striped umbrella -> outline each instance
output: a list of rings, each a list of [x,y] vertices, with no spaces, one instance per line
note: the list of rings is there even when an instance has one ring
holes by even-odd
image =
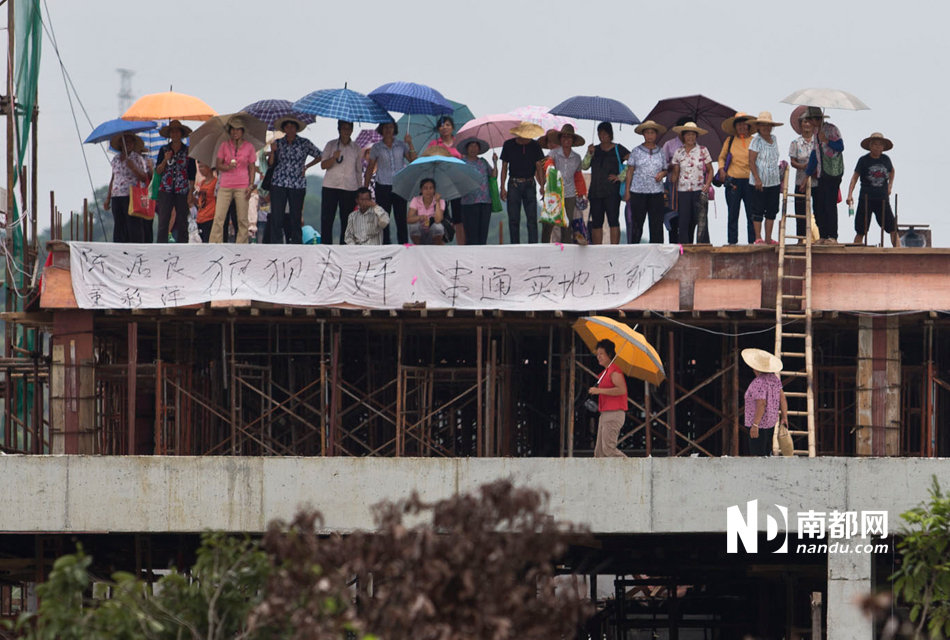
[[[296,101],[292,106],[294,110],[302,113],[352,122],[369,122],[380,123],[393,121],[392,117],[377,103],[369,97],[345,87],[341,89],[327,89],[315,91]]]
[[[440,92],[429,86],[416,83],[399,81],[385,84],[373,90],[368,95],[385,109],[406,114],[421,114],[436,115],[451,114],[454,110],[452,105]]]
[[[292,102],[288,100],[276,99],[265,99],[253,103],[244,107],[240,111],[247,113],[257,118],[266,124],[268,130],[274,130],[274,126],[278,120],[286,116],[291,116],[296,118],[306,125],[311,124],[316,120],[311,114],[295,111]]]

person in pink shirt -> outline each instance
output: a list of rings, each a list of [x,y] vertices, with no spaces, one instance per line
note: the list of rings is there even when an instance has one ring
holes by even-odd
[[[234,200],[236,204],[238,227],[236,243],[248,243],[248,202],[255,176],[257,155],[252,144],[243,139],[244,133],[243,123],[239,117],[233,117],[228,121],[227,128],[231,139],[222,144],[217,152],[216,165],[219,173],[218,188],[214,220],[210,238],[210,243],[219,243],[223,241],[224,224],[231,201]]]

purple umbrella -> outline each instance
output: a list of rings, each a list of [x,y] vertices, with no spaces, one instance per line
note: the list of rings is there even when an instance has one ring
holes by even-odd
[[[357,144],[361,148],[366,148],[371,146],[382,139],[382,135],[378,133],[375,129],[362,129],[355,140]]]
[[[311,115],[300,112],[294,110],[292,104],[289,100],[273,99],[266,99],[255,102],[240,110],[251,115],[266,123],[268,130],[274,130],[274,126],[277,120],[286,116],[291,116],[299,120],[305,125],[312,124],[316,119]]]
[[[713,158],[717,158],[728,135],[721,127],[723,121],[735,115],[737,110],[701,95],[693,95],[664,99],[658,102],[646,118],[667,127],[668,131],[657,142],[661,145],[677,135],[672,129],[680,119],[687,119],[710,132],[699,142],[708,149]]]

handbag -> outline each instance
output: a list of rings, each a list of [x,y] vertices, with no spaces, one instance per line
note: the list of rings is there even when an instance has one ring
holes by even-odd
[[[590,413],[594,414],[599,413],[599,404],[597,399],[592,396],[588,396],[584,402],[584,408]]]
[[[731,148],[734,138],[733,136],[729,136],[727,151],[723,165],[719,172],[717,172],[713,178],[712,184],[717,187],[721,187],[728,179],[727,172],[731,164],[733,157],[731,153]],[[720,173],[723,176],[720,180]]]
[[[150,198],[157,201],[160,188],[161,180],[161,176],[158,172],[153,170],[152,177],[148,187],[149,193]]]
[[[156,203],[150,196],[149,190],[146,186],[134,185],[130,187],[130,199],[128,215],[150,221],[154,219]]]
[[[616,157],[618,164],[618,176],[620,185],[619,188],[619,193],[622,199],[625,194],[625,178],[626,168],[620,158],[618,146],[615,144],[614,148]]]
[[[260,185],[262,190],[270,191],[272,187],[272,181],[274,170],[279,162],[276,150],[274,152],[274,164],[268,166]]]
[[[778,428],[777,437],[779,448],[782,456],[789,457],[794,455],[794,447],[792,439],[787,426],[780,424]]]

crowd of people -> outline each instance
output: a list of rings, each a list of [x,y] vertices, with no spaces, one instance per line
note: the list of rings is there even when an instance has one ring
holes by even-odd
[[[219,148],[212,167],[191,159],[186,141],[192,130],[175,119],[160,129],[167,141],[152,160],[144,155],[144,143],[136,134],[119,134],[110,141],[115,154],[106,206],[114,213],[114,242],[189,242],[189,212],[195,215],[200,240],[299,244],[309,240],[302,218],[308,169],[319,163],[325,172],[321,195],[320,242],[331,245],[337,218],[340,244],[487,244],[492,210],[491,185],[498,180],[508,219],[508,243],[521,244],[522,222],[527,224],[527,243],[619,244],[623,217],[627,243],[709,243],[708,204],[716,187],[723,187],[727,206],[727,243],[738,244],[740,213],[744,207],[748,244],[777,244],[775,221],[779,213],[784,171],[794,169],[796,231],[792,238],[806,239],[805,192],[809,177],[819,245],[838,243],[838,207],[845,168],[841,132],[814,106],[802,112],[785,161],[774,129],[783,126],[766,110],[754,116],[740,111],[720,124],[727,136],[716,160],[702,142],[710,132],[684,117],[671,130],[677,135],[660,146],[667,127],[649,120],[633,129],[643,142],[631,149],[615,141],[611,123],[597,125],[597,143],[588,145],[584,156],[573,150],[587,143],[569,124],[535,138],[529,122],[513,128],[501,149],[500,180],[496,154],[487,162],[488,143],[477,138],[456,139],[453,117],[443,115],[436,123],[435,139],[418,152],[409,133],[400,140],[397,123],[380,124],[376,130],[382,138],[366,149],[355,142],[353,122],[338,121],[338,136],[320,148],[299,133],[307,126],[296,117],[282,117],[274,126],[283,135],[266,147],[267,174],[260,173],[256,148],[244,138],[245,126],[238,114],[227,123],[229,137]],[[893,163],[885,153],[894,146],[882,133],[873,133],[860,143],[869,152],[857,161],[845,199],[854,216],[855,244],[864,242],[872,215],[897,247],[896,221],[889,203],[895,176]],[[418,193],[408,200],[393,190],[393,177],[420,156],[447,155],[469,164],[479,176],[478,188],[446,202],[433,179],[423,180]],[[567,227],[539,220],[538,201],[544,199],[547,172],[556,171]],[[129,187],[153,181],[157,234],[149,217],[132,211]],[[853,189],[860,184],[857,201]]]

